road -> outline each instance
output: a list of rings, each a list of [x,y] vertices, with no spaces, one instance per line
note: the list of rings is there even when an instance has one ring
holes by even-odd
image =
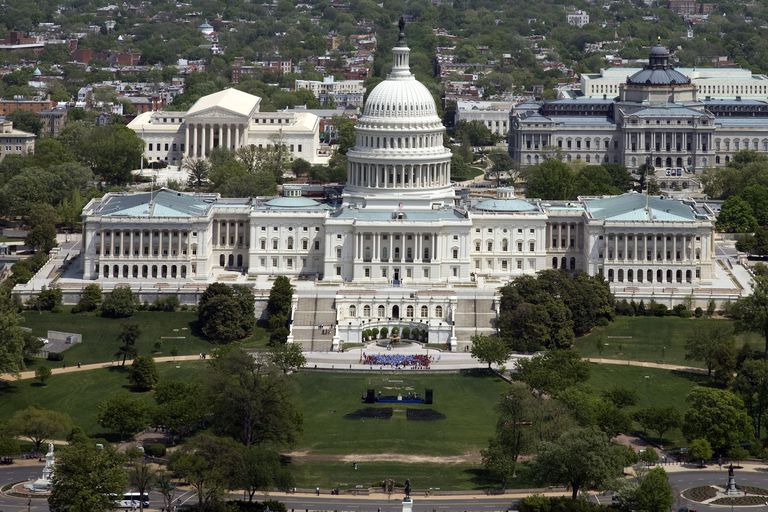
[[[19,498],[0,494],[0,512],[48,512],[49,508],[46,499],[42,498]],[[34,466],[4,466],[0,467],[0,489],[8,484],[33,479],[40,478],[43,465],[36,465]]]
[[[679,507],[686,506],[694,509],[698,512],[722,512],[730,508],[722,506],[708,506],[689,501],[681,497],[679,493],[688,488],[714,484],[724,487],[728,479],[728,471],[724,468],[721,472],[706,472],[688,471],[668,474],[670,483],[677,494],[675,510]],[[735,476],[737,485],[747,485],[768,488],[768,475],[756,472],[740,472],[736,469]],[[768,509],[761,507],[734,507],[734,510],[763,511]]]

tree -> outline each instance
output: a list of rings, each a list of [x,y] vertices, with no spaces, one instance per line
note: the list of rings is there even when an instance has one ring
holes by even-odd
[[[355,120],[345,117],[340,117],[338,116],[333,118],[332,122],[336,129],[338,148],[337,150],[340,154],[345,155],[349,149],[353,148],[355,144]]]
[[[301,346],[295,343],[284,343],[275,345],[269,350],[269,357],[272,364],[281,370],[286,374],[290,371],[297,370],[306,365],[306,359],[302,353]]]
[[[61,449],[56,458],[56,469],[53,476],[51,496],[47,499],[51,512],[105,512],[113,510],[115,496],[121,496],[125,489],[127,481],[122,458],[109,444],[101,448],[94,443],[75,443]]]
[[[532,471],[541,482],[568,484],[572,492],[572,499],[576,499],[580,490],[585,486],[598,487],[610,479],[620,475],[623,465],[616,446],[612,445],[607,435],[596,428],[577,428],[564,433],[557,441],[542,443],[538,454],[532,464]]]
[[[15,304],[11,299],[9,294],[0,294],[0,341],[0,373],[17,373],[23,369],[24,365],[23,359],[24,355],[25,339],[24,332],[21,328],[22,319],[18,312]]]
[[[643,428],[647,432],[656,432],[658,436],[658,440],[663,443],[664,434],[674,428],[680,427],[682,421],[680,413],[676,407],[651,406],[635,412],[634,418]]]
[[[156,481],[157,474],[155,470],[144,461],[134,461],[130,466],[128,472],[128,481],[130,486],[135,489],[142,496],[149,493]],[[139,510],[144,511],[144,499],[139,499]]]
[[[454,135],[457,140],[468,143],[472,146],[490,146],[496,144],[496,139],[493,133],[485,125],[482,121],[475,120],[471,121],[460,120],[456,125],[454,131]]]
[[[159,378],[156,366],[152,357],[146,356],[138,356],[133,361],[129,376],[129,380],[134,388],[141,391],[145,391],[153,389],[157,384]]]
[[[0,458],[5,457],[13,457],[21,453],[21,446],[18,440],[4,432],[0,431]]]
[[[219,283],[213,283],[207,287],[200,299],[198,306],[198,325],[203,334],[209,339],[226,342],[244,338],[251,334],[255,325],[255,302],[252,291],[248,288],[241,285],[230,286]]]
[[[703,438],[692,439],[690,444],[689,451],[690,458],[695,461],[700,461],[700,466],[704,467],[704,461],[712,459],[713,454],[713,450],[709,442]]]
[[[156,473],[155,486],[156,490],[162,495],[164,505],[163,509],[167,511],[172,509],[172,505],[175,498],[176,487],[170,475],[167,471],[159,471]]]
[[[209,504],[221,495],[228,489],[233,488],[236,481],[237,471],[238,450],[242,449],[231,439],[201,433],[172,454],[169,464],[169,468],[189,483],[196,492],[198,500],[197,510],[206,510]]]
[[[210,172],[211,171],[210,164],[207,160],[190,158],[185,160],[182,167],[188,174],[188,186],[192,187],[198,192],[207,183]]]
[[[35,451],[39,452],[43,443],[52,439],[58,435],[62,435],[70,431],[72,427],[72,420],[67,414],[56,411],[40,408],[34,405],[26,408],[15,413],[8,422],[7,427],[9,431],[21,436],[28,438],[35,446]]]
[[[37,136],[39,136],[43,126],[42,120],[36,112],[17,110],[8,115],[8,120],[12,121],[14,129],[32,133]]]
[[[637,392],[631,389],[616,386],[603,392],[603,397],[609,401],[619,409],[635,405],[638,399]]]
[[[46,366],[39,366],[35,371],[35,376],[43,386],[46,382],[50,377],[52,373],[50,368]]]
[[[148,410],[146,404],[143,400],[134,398],[123,394],[116,394],[100,402],[97,406],[97,421],[101,426],[110,430],[118,434],[120,440],[125,439],[126,435],[136,433],[146,427],[148,423]]]
[[[752,233],[757,227],[757,222],[750,206],[745,200],[738,196],[730,196],[723,204],[717,219],[717,227],[718,231],[732,233]]]
[[[268,324],[271,329],[276,329],[282,327],[286,327],[290,317],[292,305],[293,289],[289,279],[285,276],[278,276],[275,280],[271,289],[266,309],[269,316]]]
[[[745,409],[743,401],[730,391],[710,388],[695,387],[689,394],[686,399],[690,407],[685,414],[682,428],[684,436],[689,440],[700,438],[706,439],[717,453],[721,453],[729,447],[751,439],[754,433],[751,419]]]
[[[227,348],[220,356],[212,360],[205,379],[206,387],[206,403],[210,404],[210,415],[212,426],[217,433],[230,436],[247,446],[269,442],[278,445],[292,445],[301,431],[302,417],[295,404],[292,389],[285,376],[278,370],[270,365],[255,361],[253,357],[238,347]]]
[[[501,338],[492,336],[477,335],[472,338],[472,346],[471,353],[473,357],[488,365],[488,369],[491,369],[491,364],[504,365],[511,354],[507,345]]]
[[[179,437],[185,438],[196,432],[203,425],[208,408],[203,399],[201,388],[198,384],[171,381],[167,382],[161,381],[155,391],[155,400],[157,405],[153,410],[153,416],[152,423],[170,435],[173,443]]]
[[[556,159],[547,159],[542,164],[527,169],[522,173],[526,183],[526,196],[532,198],[539,198],[549,200],[566,200],[575,198],[575,176],[572,170],[564,163]]]
[[[768,276],[764,275],[755,275],[753,281],[753,290],[751,295],[741,298],[735,303],[731,309],[735,317],[738,321],[737,326],[738,330],[754,331],[762,335],[765,340],[764,356],[768,360]]]
[[[748,234],[740,238],[736,243],[736,249],[739,251],[748,253],[754,255],[768,255],[768,228],[760,226],[756,229],[754,234]]]
[[[764,360],[747,360],[741,367],[733,385],[734,392],[741,397],[749,414],[752,418],[755,428],[755,439],[762,439],[762,431],[763,419],[768,411],[768,361]]]
[[[101,315],[110,318],[126,318],[132,316],[137,309],[138,301],[134,295],[130,287],[126,286],[118,286],[104,298],[101,308]]]
[[[724,322],[710,322],[710,323],[695,327],[686,338],[685,346],[686,352],[685,359],[704,361],[708,371],[708,376],[712,376],[712,370],[719,366],[732,367],[732,361],[735,357],[735,349],[732,328]]]
[[[73,307],[72,312],[74,313],[94,311],[99,307],[102,299],[102,291],[100,286],[93,282],[85,287],[82,292],[79,300],[75,307]]]
[[[126,359],[136,357],[137,353],[137,349],[136,344],[141,334],[138,324],[123,324],[121,327],[121,331],[117,339],[120,344],[118,350],[114,355],[119,358],[122,357],[122,362],[121,366],[125,366]]]
[[[488,158],[491,160],[492,164],[491,168],[488,172],[489,175],[495,177],[497,187],[501,186],[500,184],[501,176],[505,174],[510,174],[514,173],[514,162],[507,151],[496,151],[488,154]],[[511,182],[514,183],[516,176],[512,176]]]
[[[542,355],[538,355],[531,358],[518,360],[517,372],[512,375],[517,380],[524,382],[533,389],[552,393],[556,393],[576,384],[586,381],[589,377],[589,367],[574,350],[552,350]]]
[[[106,183],[119,185],[131,182],[131,170],[138,168],[143,157],[144,143],[137,133],[123,125],[89,126],[79,122],[67,124],[60,136],[61,140],[69,147],[73,148],[79,161],[88,167]]]
[[[283,465],[280,460],[280,455],[275,451],[268,448],[250,446],[240,451],[237,463],[235,481],[236,486],[245,490],[249,502],[253,501],[254,494],[260,490],[268,491],[274,488],[287,490],[293,487],[293,476]]]
[[[665,470],[661,466],[651,470],[641,478],[635,497],[635,506],[634,510],[638,512],[654,512],[671,510],[674,503],[675,498]],[[647,451],[655,453],[652,449]]]
[[[527,388],[521,385],[514,385],[501,398],[497,406],[499,417],[497,421],[495,437],[490,440],[488,449],[482,451],[483,463],[486,469],[498,479],[503,487],[514,477],[517,461],[520,455],[526,452],[534,446],[536,440],[532,433],[532,426],[535,416],[533,411],[538,404]]]

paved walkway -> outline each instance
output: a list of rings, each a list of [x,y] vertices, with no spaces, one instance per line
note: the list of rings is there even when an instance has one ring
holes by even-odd
[[[702,368],[681,365],[656,363],[643,361],[627,360],[600,358],[584,358],[584,360],[592,363],[631,366],[662,369],[666,370],[702,374],[707,375],[707,370]]]

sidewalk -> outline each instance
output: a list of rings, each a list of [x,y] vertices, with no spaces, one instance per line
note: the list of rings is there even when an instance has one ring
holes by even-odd
[[[681,365],[656,363],[643,361],[627,360],[600,358],[584,358],[585,361],[601,364],[632,366],[661,369],[673,371],[702,374],[706,375],[706,369]]]

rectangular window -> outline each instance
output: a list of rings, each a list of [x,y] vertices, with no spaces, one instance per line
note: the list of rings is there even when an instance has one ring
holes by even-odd
[[[302,144],[299,144],[298,147],[298,152],[301,153],[302,151]]]
[[[148,151],[152,151],[153,149],[153,143],[149,143],[148,146]]]
[[[370,267],[365,267],[364,270],[364,276],[368,278],[369,276],[370,278]]]
[[[519,259],[517,260],[516,261],[516,265],[517,269],[521,270],[523,267],[523,260]]]
[[[529,250],[530,252],[534,252],[535,250],[535,242],[530,242],[529,245]]]
[[[319,250],[320,248],[320,243],[317,239],[314,243],[314,248],[315,250]]]
[[[169,145],[170,144],[166,143],[164,145],[164,150],[167,151],[169,150]]]
[[[425,278],[429,278],[429,270],[428,268],[424,268],[423,271],[423,277]]]
[[[272,266],[276,268],[278,265],[278,259],[276,258],[272,258]]]
[[[340,266],[336,266],[336,274],[337,276],[341,276],[341,268]]]
[[[385,278],[387,277],[387,268],[382,268],[381,271],[381,276]]]
[[[501,263],[501,267],[504,271],[508,270],[508,264],[507,260],[502,260]]]

